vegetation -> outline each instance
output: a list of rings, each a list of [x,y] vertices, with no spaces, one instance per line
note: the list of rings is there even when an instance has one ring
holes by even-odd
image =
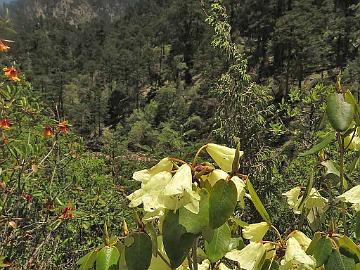
[[[360,269],[359,231],[359,141],[359,26],[360,4],[356,1],[235,1],[175,0],[101,1],[83,0],[65,1],[20,0],[2,5],[0,52],[2,73],[0,82],[0,269],[152,269],[223,269]]]

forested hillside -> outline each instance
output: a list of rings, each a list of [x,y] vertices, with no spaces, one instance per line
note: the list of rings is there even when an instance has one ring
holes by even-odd
[[[356,230],[349,239],[359,239],[360,218],[356,204],[345,197],[338,204],[336,197],[357,184],[360,143],[359,133],[360,39],[360,3],[356,0],[100,0],[14,0],[1,3],[0,40],[1,67],[5,68],[0,85],[0,266],[12,269],[77,269],[76,261],[83,270],[91,268],[104,246],[95,247],[103,242],[106,247],[110,247],[116,268],[125,269],[123,251],[132,246],[122,240],[135,233],[133,242],[146,247],[148,234],[158,244],[156,234],[168,225],[177,223],[181,228],[172,234],[185,233],[192,240],[170,239],[171,243],[185,250],[179,258],[164,241],[164,247],[156,246],[149,270],[176,269],[219,269],[222,264],[238,269],[222,257],[233,247],[240,248],[258,244],[266,233],[277,249],[270,262],[243,269],[296,269],[281,262],[294,229],[310,234],[322,230],[330,242],[329,253],[334,252],[344,243],[332,238]],[[228,203],[223,222],[207,220],[206,226],[194,225],[189,220],[197,220],[215,199],[221,205],[225,195],[214,194],[217,186],[225,192],[237,190],[238,197]],[[266,229],[261,237],[253,242],[250,226],[262,220]],[[344,252],[340,255],[353,259],[359,270],[360,253],[351,242],[351,256]],[[219,251],[212,241],[213,234],[231,241]],[[187,179],[190,184],[170,185],[169,179]],[[302,253],[318,258],[300,242]],[[209,259],[209,267],[200,268],[202,259]],[[158,191],[166,189],[167,195],[160,201]],[[127,258],[128,269],[142,270],[148,268],[131,266]],[[96,260],[96,269],[112,269],[110,264],[102,268]],[[144,206],[137,212],[127,207],[130,200],[130,207]],[[190,211],[190,218],[181,220],[181,215]],[[312,263],[302,269],[316,269]],[[345,202],[354,204],[352,208],[345,208]],[[180,265],[187,255],[188,265]],[[244,262],[230,255],[227,259]],[[221,148],[217,144],[227,145],[232,148]]]

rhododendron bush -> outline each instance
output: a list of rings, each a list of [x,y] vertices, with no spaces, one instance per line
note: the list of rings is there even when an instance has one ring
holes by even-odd
[[[296,215],[300,215],[312,229],[312,234],[304,223],[291,227],[285,232],[279,231],[253,187],[249,177],[241,173],[240,162],[243,153],[240,149],[240,144],[234,149],[211,143],[207,144],[200,148],[191,162],[171,157],[164,158],[151,168],[138,171],[133,174],[133,179],[141,183],[139,188],[127,197],[130,201],[129,206],[137,209],[138,228],[130,233],[125,225],[123,236],[110,239],[105,229],[105,244],[92,251],[80,260],[81,269],[90,269],[95,262],[97,269],[112,269],[117,266],[121,269],[244,269],[248,270],[267,269],[279,269],[283,270],[298,269],[360,269],[360,248],[351,238],[359,236],[359,218],[356,231],[351,234],[348,229],[349,217],[358,215],[360,200],[360,185],[352,185],[344,170],[345,139],[352,145],[359,118],[357,106],[350,92],[343,93],[339,90],[328,97],[326,114],[333,129],[330,133],[332,140],[326,139],[301,155],[306,156],[320,152],[319,166],[326,166],[331,160],[324,160],[321,152],[337,138],[340,163],[333,168],[339,168],[338,177],[329,179],[324,183],[321,177],[310,176],[306,187],[297,186],[283,193],[290,210]],[[242,212],[246,204],[252,204],[263,220],[256,223],[249,224],[241,220],[238,214]],[[206,161],[199,159],[204,157],[203,153],[207,153]],[[302,227],[307,233],[301,232]]]

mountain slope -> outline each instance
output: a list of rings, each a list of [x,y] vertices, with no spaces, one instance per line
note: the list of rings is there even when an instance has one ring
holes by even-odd
[[[135,2],[134,0],[103,0],[99,1],[93,0],[17,0],[13,7],[17,8],[21,7],[26,15],[32,14],[35,17],[54,17],[58,19],[61,19],[71,24],[76,25],[89,21],[96,17],[104,16],[109,18],[112,20],[120,16],[124,12],[127,7]]]

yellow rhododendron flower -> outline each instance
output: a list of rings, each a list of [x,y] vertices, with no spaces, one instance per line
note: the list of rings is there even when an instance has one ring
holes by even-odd
[[[218,270],[231,270],[231,268],[228,268],[225,264],[221,263],[220,263],[218,267]]]
[[[275,243],[266,242],[268,243],[264,243],[263,245],[266,251],[266,254],[265,259],[269,259],[269,260],[273,259],[276,255],[276,247]]]
[[[360,211],[360,185],[357,185],[344,193],[336,198],[340,199],[339,200],[346,202],[351,203],[355,211]]]
[[[301,187],[296,187],[285,193],[283,193],[287,198],[288,206],[289,204],[290,209],[292,209],[295,214],[300,214],[303,207],[307,208],[308,209],[312,209],[316,207],[318,210],[318,212],[322,212],[326,209],[325,208],[328,201],[326,198],[322,197],[320,193],[314,188],[312,188],[309,194],[300,208],[299,207],[303,197],[299,197],[301,191]]]
[[[268,230],[269,230],[270,226],[267,222],[259,222],[261,223],[256,223],[248,225],[249,226],[244,227],[243,232],[243,236],[245,239],[249,239],[251,241],[261,241]]]
[[[296,230],[289,234],[288,238],[292,238],[291,237],[296,239],[304,251],[306,251],[308,248],[312,240],[308,237],[303,233],[303,232]]]
[[[316,264],[316,260],[311,256],[307,255],[305,251],[302,248],[299,242],[293,237],[292,237],[287,240],[287,246],[284,258],[281,262],[281,266],[280,266],[279,270],[291,270],[295,269],[302,270],[310,270],[315,269]]]
[[[226,172],[231,172],[232,170],[232,164],[235,157],[236,149],[230,148],[223,146],[211,143],[210,143],[206,145],[206,150],[208,153],[220,168]],[[240,158],[243,154],[242,150],[240,151]]]
[[[161,197],[164,189],[171,180],[173,175],[169,172],[164,171],[158,173],[154,175],[148,180],[142,184],[141,188],[126,197],[131,201],[129,205],[131,207],[136,207],[143,203],[145,212],[153,212],[158,209],[163,207],[162,202],[163,201]]]
[[[305,207],[309,209],[314,208],[312,207],[317,207],[321,209],[324,209],[328,201],[326,198],[322,197],[318,191],[314,188],[312,188],[309,195],[308,196],[305,201]]]
[[[164,158],[157,164],[151,168],[135,172],[133,175],[133,179],[137,181],[139,181],[145,183],[150,180],[151,177],[160,172],[164,172],[163,171],[167,172],[171,172],[172,168],[173,168],[173,164],[169,158]]]
[[[247,246],[240,250],[234,250],[229,252],[224,256],[228,259],[235,261],[239,263],[241,269],[249,270],[253,270],[257,269],[265,254],[266,250],[262,243],[258,242],[251,242],[251,243],[247,245]]]
[[[300,187],[296,187],[287,192],[281,194],[287,197],[287,202],[291,210],[292,208],[294,212],[295,214],[299,214],[302,212],[300,211],[299,211],[298,207],[300,203],[299,197],[301,190],[301,188]]]
[[[344,139],[344,147],[349,149],[352,150],[360,150],[360,138],[356,129],[356,131],[353,132],[346,137]]]
[[[164,194],[168,196],[182,194],[185,190],[187,191],[191,191],[192,189],[192,176],[191,167],[187,164],[183,164],[177,171],[165,189]]]
[[[206,180],[211,184],[209,185],[214,186],[216,182],[222,179],[227,179],[228,175],[229,177],[228,173],[227,173],[220,169],[216,169],[211,172],[211,173],[201,176],[202,180],[206,181]]]
[[[245,207],[244,201],[244,197],[246,193],[246,188],[245,190],[246,185],[244,181],[238,177],[236,176],[233,177],[229,180],[232,181],[233,181],[236,187],[237,191],[237,201],[239,201],[240,207],[243,208]]]
[[[180,167],[167,185],[164,190],[164,195],[163,199],[164,205],[167,209],[176,210],[183,206],[188,210],[196,214],[199,212],[199,207],[200,195],[192,189],[192,174],[190,166],[187,164],[185,164]]]

